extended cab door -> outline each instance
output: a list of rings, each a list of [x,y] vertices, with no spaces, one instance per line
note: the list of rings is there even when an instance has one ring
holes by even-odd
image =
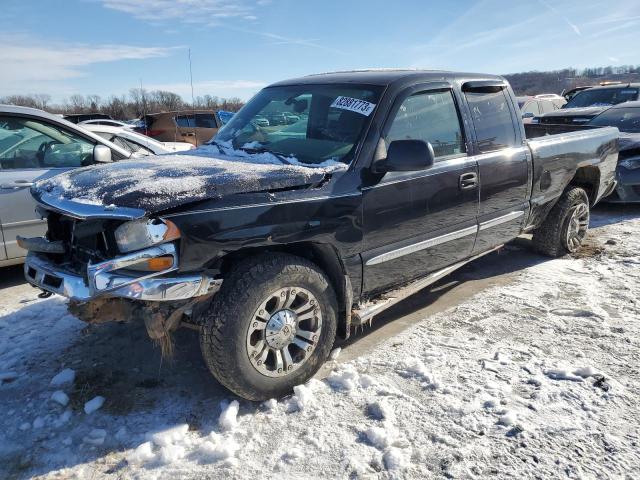
[[[398,97],[383,128],[380,148],[388,147],[392,141],[406,139],[423,140],[432,144],[435,155],[435,163],[425,170],[410,172],[388,172],[372,185],[363,189],[364,254],[364,292],[369,294],[403,283],[454,263],[471,255],[477,232],[478,186],[478,167],[475,159],[469,156],[456,99],[451,88],[423,89],[413,87]]]
[[[470,82],[463,85],[463,92],[470,111],[474,132],[473,147],[479,170],[480,200],[478,218],[479,230],[474,253],[479,253],[511,240],[520,234],[528,208],[530,181],[531,152],[521,136],[519,115],[506,84],[486,82]]]

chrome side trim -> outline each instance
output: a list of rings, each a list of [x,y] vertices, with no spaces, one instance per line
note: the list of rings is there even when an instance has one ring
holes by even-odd
[[[517,211],[483,222],[479,224],[479,230],[482,231],[496,226],[516,219],[524,215],[524,211]]]
[[[363,307],[352,310],[352,320],[351,324],[355,326],[364,324],[365,322],[370,321],[376,315],[386,310],[392,306],[417,292],[431,285],[440,279],[470,262],[496,250],[504,245],[499,245],[486,251],[432,273],[423,278],[414,281],[393,291],[385,293],[381,298],[377,299]]]
[[[469,235],[476,234],[478,230],[478,226],[467,227],[467,228],[429,239],[384,253],[376,256],[366,261],[365,265],[369,266],[378,264],[432,247],[450,241],[465,237]]]

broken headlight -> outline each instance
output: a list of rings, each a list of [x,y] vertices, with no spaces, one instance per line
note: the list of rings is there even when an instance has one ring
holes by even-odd
[[[152,219],[141,219],[127,222],[119,226],[114,233],[116,242],[119,250],[123,253],[127,253],[180,238],[180,231],[174,223],[168,220]]]

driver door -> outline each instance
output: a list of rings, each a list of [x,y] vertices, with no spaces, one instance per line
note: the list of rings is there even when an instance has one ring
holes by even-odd
[[[457,103],[451,88],[420,91],[397,100],[391,123],[383,137],[387,149],[391,141],[413,139],[432,143],[436,162],[425,170],[410,172],[388,172],[375,184],[363,190],[365,245],[364,258],[364,292],[369,295],[412,280],[457,262],[471,255],[477,233],[477,212],[479,203],[478,166],[474,157],[468,155]]]
[[[25,256],[26,252],[17,245],[16,235],[28,237],[41,236],[46,233],[46,223],[35,214],[35,203],[30,194],[30,187],[34,182],[53,176],[70,169],[91,163],[94,144],[87,140],[52,124],[27,117],[7,116],[0,116],[0,218],[5,244],[6,258],[11,259]]]

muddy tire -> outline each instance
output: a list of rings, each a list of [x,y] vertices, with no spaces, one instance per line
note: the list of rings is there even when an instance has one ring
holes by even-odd
[[[569,253],[575,253],[580,247],[588,229],[589,221],[589,199],[584,189],[577,187],[573,187],[566,191],[552,209],[543,223],[533,234],[533,245],[536,251],[551,257],[559,257]]]
[[[239,263],[224,280],[222,287],[203,316],[200,343],[204,359],[210,371],[220,383],[239,396],[256,401],[280,397],[291,392],[294,386],[301,384],[313,376],[328,357],[335,339],[337,303],[335,294],[326,276],[317,266],[305,259],[287,254],[271,254],[252,257]]]

